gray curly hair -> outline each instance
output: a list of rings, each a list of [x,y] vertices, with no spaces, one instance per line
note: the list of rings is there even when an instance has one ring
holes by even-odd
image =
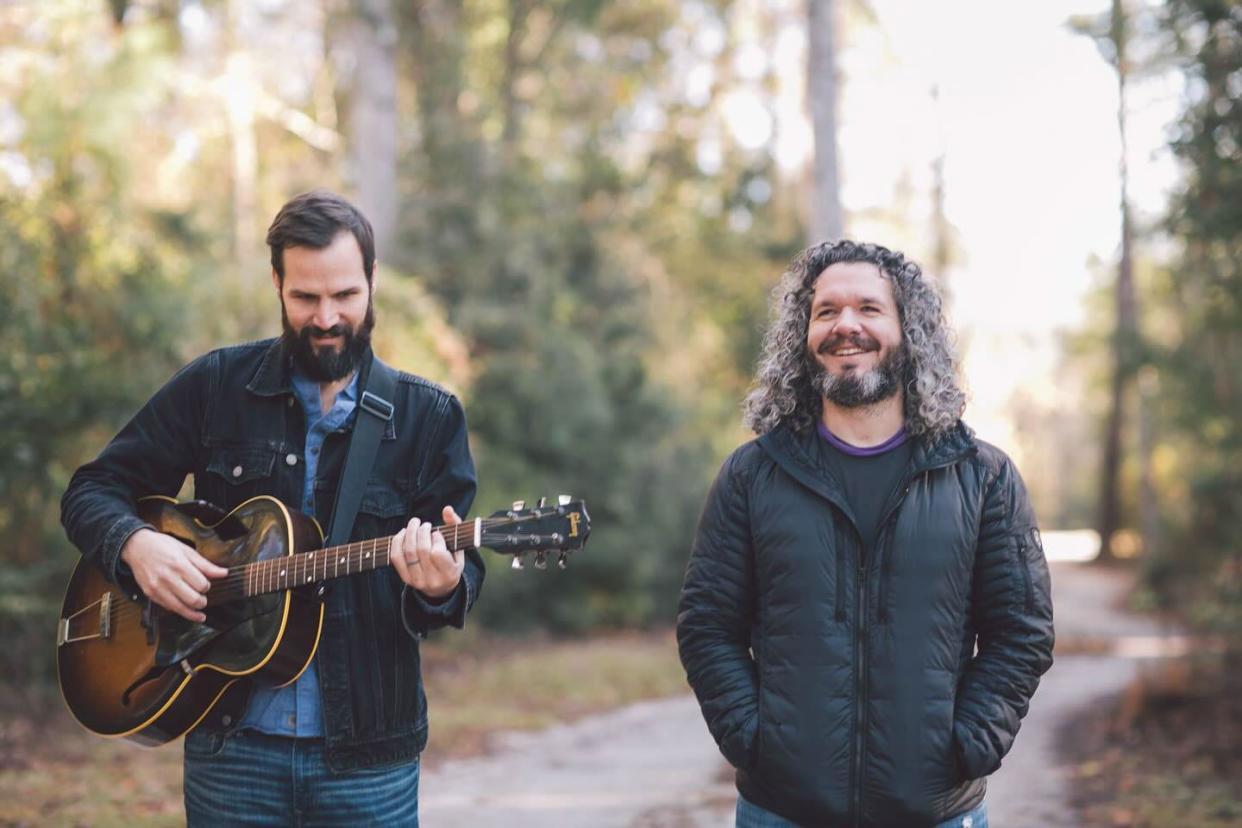
[[[812,380],[820,368],[807,349],[806,341],[815,282],[828,266],[840,263],[861,262],[875,264],[890,283],[900,317],[905,368],[902,379],[907,432],[934,442],[954,428],[965,407],[965,392],[959,387],[950,331],[944,317],[939,293],[922,275],[920,268],[901,254],[878,245],[844,240],[809,247],[796,257],[773,292],[774,318],[765,336],[754,387],[745,400],[743,423],[760,436],[787,422],[797,432],[813,427],[820,417],[822,400]]]

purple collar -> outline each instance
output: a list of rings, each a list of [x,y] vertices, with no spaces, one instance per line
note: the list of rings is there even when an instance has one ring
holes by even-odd
[[[859,447],[845,442],[831,432],[821,420],[818,424],[818,433],[833,446],[847,455],[858,457],[870,457],[882,454],[898,447],[904,443],[909,436],[904,425],[891,437],[882,443],[871,447]]]

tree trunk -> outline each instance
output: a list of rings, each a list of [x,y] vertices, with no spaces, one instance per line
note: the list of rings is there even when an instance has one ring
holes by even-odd
[[[461,304],[486,277],[467,264],[481,253],[477,209],[486,178],[482,155],[462,106],[466,91],[464,63],[466,50],[462,0],[420,0],[405,7],[411,34],[410,55],[416,83],[426,189],[422,194],[427,215],[426,254],[430,259],[429,287],[446,302],[453,324],[460,324]]]
[[[359,206],[373,226],[379,258],[387,259],[394,247],[398,203],[397,90],[397,57],[398,35],[390,0],[354,0],[343,40],[349,45],[355,61],[353,73],[348,84],[348,168]]]
[[[1126,90],[1129,69],[1126,54],[1126,14],[1122,0],[1113,0],[1110,34],[1114,45],[1119,97],[1117,118],[1121,143],[1120,176],[1121,250],[1115,291],[1116,324],[1113,339],[1113,373],[1110,390],[1110,407],[1105,431],[1099,495],[1099,514],[1097,528],[1101,538],[1101,560],[1115,558],[1114,537],[1121,524],[1119,479],[1122,456],[1122,436],[1125,429],[1127,394],[1134,376],[1138,338],[1137,301],[1133,276],[1133,239],[1128,193]]]
[[[841,238],[843,231],[843,216],[840,202],[837,141],[837,76],[835,55],[836,49],[836,3],[832,0],[808,0],[808,53],[807,100],[813,128],[814,152],[811,198],[808,227],[808,242],[812,244]]]
[[[234,279],[239,288],[245,281],[245,276],[256,254],[258,244],[257,209],[258,152],[255,131],[256,111],[254,71],[237,29],[239,13],[236,0],[230,0],[226,10],[226,84],[229,91],[225,102],[230,139],[232,167],[233,247],[235,268]]]
[[[507,31],[504,50],[504,73],[501,85],[502,122],[501,147],[502,167],[509,172],[516,160],[521,129],[520,105],[516,91],[516,85],[524,68],[520,52],[522,39],[525,33],[527,17],[530,9],[527,0],[509,0],[507,11]]]

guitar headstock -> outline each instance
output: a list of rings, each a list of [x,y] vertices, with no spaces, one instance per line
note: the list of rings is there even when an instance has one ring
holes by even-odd
[[[559,567],[565,568],[569,554],[584,547],[590,532],[590,518],[583,501],[560,495],[555,504],[550,504],[542,497],[536,506],[527,509],[525,501],[515,501],[510,509],[495,512],[483,522],[482,545],[496,552],[513,555],[513,568],[523,569],[523,556],[532,553],[535,557],[535,566],[541,569],[546,568],[547,556],[557,552]]]

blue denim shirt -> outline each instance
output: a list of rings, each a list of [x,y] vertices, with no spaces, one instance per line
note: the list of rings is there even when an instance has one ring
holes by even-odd
[[[296,681],[281,688],[256,687],[242,723],[242,728],[252,728],[269,734],[302,737],[320,737],[324,734],[316,657]],[[320,452],[326,435],[344,425],[356,407],[358,375],[356,371],[350,383],[337,395],[332,408],[326,413],[322,411],[319,385],[294,368],[291,378],[294,394],[301,404],[306,416],[305,465],[301,512],[315,517],[314,490]]]

